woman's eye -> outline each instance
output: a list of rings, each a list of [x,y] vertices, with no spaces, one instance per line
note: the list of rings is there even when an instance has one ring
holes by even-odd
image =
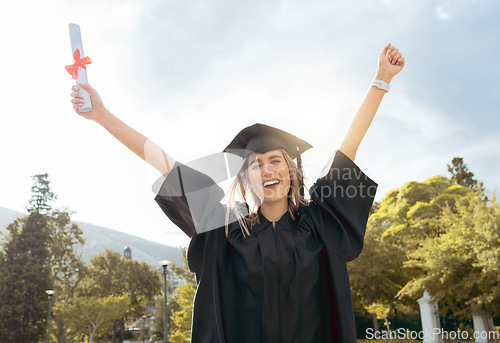
[[[274,160],[270,163],[275,164],[276,164],[281,162],[278,160]]]

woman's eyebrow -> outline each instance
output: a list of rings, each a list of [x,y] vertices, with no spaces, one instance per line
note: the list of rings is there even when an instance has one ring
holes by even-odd
[[[277,158],[281,158],[279,159],[283,158],[282,156],[278,155],[272,155],[268,157],[267,160],[275,159]],[[262,159],[256,159],[254,160],[249,164],[252,165],[255,163],[261,163],[262,161]]]

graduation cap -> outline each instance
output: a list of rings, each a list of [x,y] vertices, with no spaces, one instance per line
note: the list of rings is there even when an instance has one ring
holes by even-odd
[[[253,153],[265,153],[272,150],[283,149],[287,152],[292,159],[297,159],[297,166],[302,173],[302,165],[301,154],[312,147],[309,143],[285,131],[266,125],[258,123],[242,129],[224,150],[224,152],[232,153],[244,158]],[[301,186],[301,196],[303,191]]]
[[[252,153],[265,153],[272,150],[283,149],[289,154],[292,159],[298,158],[299,160],[301,154],[312,147],[310,144],[303,140],[282,130],[266,125],[257,123],[251,126],[247,127],[240,131],[228,146],[223,151],[226,152],[232,153],[245,158]]]

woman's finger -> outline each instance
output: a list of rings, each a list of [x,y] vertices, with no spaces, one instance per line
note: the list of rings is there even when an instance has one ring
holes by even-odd
[[[84,105],[80,103],[81,104],[74,104],[73,107],[75,111],[79,114],[80,114],[79,108],[80,108]]]
[[[394,57],[399,51],[398,49],[394,47],[391,51],[389,55],[393,60],[394,58]]]
[[[73,98],[71,101],[71,103],[75,104],[80,103],[84,104],[82,103],[84,103],[84,99],[80,98]]]
[[[83,102],[84,100],[83,95],[80,93],[75,92],[71,94],[71,101],[72,103],[81,102],[79,101]]]
[[[71,95],[72,98],[83,98],[83,94],[75,91],[76,92],[72,92]]]
[[[97,93],[95,89],[87,83],[80,83],[79,86],[87,91],[91,96],[95,94],[96,93]]]
[[[386,55],[390,49],[391,47],[391,43],[388,43],[382,50],[382,54]]]
[[[395,64],[396,64],[398,60],[402,57],[402,53],[400,52],[398,52],[392,59],[392,63]]]

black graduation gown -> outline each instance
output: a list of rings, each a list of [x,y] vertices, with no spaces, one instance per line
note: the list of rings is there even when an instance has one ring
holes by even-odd
[[[355,322],[346,263],[361,253],[368,214],[373,202],[377,184],[366,176],[355,163],[338,150],[327,174],[317,180],[310,190],[311,200],[310,205],[301,207],[299,218],[295,223],[287,212],[274,226],[260,213],[260,224],[254,226],[249,237],[244,237],[237,222],[230,224],[228,238],[218,219],[225,215],[225,207],[219,203],[224,193],[209,177],[179,163],[168,176],[155,199],[167,216],[191,238],[187,255],[190,270],[196,273],[197,289],[194,301],[191,342],[287,342],[356,342]],[[190,192],[196,192],[195,200],[185,197]]]

